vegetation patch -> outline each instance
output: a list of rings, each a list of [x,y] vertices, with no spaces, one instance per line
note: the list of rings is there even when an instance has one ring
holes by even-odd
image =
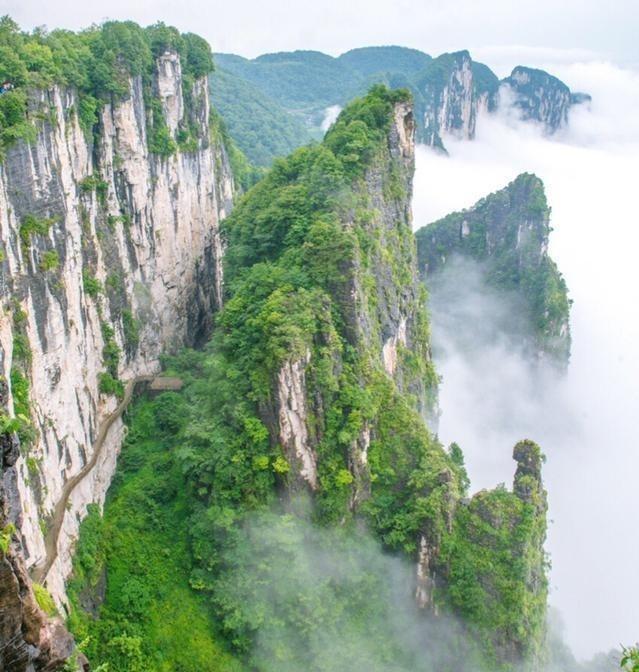
[[[87,270],[83,269],[82,273],[83,287],[86,294],[92,298],[96,299],[103,291],[103,287],[101,282],[96,278]]]
[[[50,617],[58,615],[58,611],[54,601],[51,595],[45,587],[40,584],[34,582],[32,584],[32,588],[39,607]]]
[[[41,270],[45,271],[45,272],[58,270],[59,264],[59,256],[56,250],[49,250],[43,254],[41,259],[40,266]]]
[[[31,240],[34,235],[39,235],[43,236],[48,233],[52,225],[57,222],[57,218],[39,218],[32,214],[28,214],[23,217],[19,230],[19,233],[22,244],[24,250],[28,250],[31,244]]]
[[[188,571],[191,561],[188,539],[189,503],[181,470],[175,456],[176,449],[175,430],[181,426],[185,416],[183,402],[173,393],[166,393],[153,400],[140,400],[133,407],[127,436],[119,462],[118,472],[109,493],[102,519],[97,506],[93,506],[83,523],[74,561],[74,571],[68,587],[72,608],[69,623],[77,641],[85,642],[83,648],[93,666],[107,662],[110,669],[124,671],[238,672],[244,668],[229,653],[204,600],[190,587]]]

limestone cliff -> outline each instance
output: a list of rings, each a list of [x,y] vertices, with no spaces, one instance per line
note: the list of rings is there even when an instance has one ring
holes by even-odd
[[[210,120],[208,79],[183,77],[180,55],[169,49],[156,58],[150,81],[139,75],[128,77],[125,95],[105,101],[91,134],[81,128],[78,112],[82,103],[76,90],[62,86],[29,91],[28,119],[35,129],[35,140],[12,145],[0,166],[0,234],[3,252],[0,273],[0,366],[7,393],[2,402],[7,418],[19,412],[20,451],[4,451],[5,509],[2,520],[16,522],[13,549],[61,605],[79,523],[91,502],[102,503],[112,476],[124,429],[118,413],[135,380],[158,371],[161,352],[197,342],[207,335],[213,312],[221,303],[221,246],[218,224],[231,209],[233,182],[225,148]],[[168,152],[153,154],[149,134],[159,118],[165,123]],[[183,144],[185,129],[190,133],[188,146]],[[29,587],[21,586],[20,595],[29,595]],[[51,533],[59,525],[59,536]]]
[[[482,111],[493,111],[495,102],[494,97],[497,86],[497,77],[483,64],[473,62],[468,51],[461,51],[456,53],[444,54],[434,59],[426,66],[417,83],[417,89],[422,100],[418,113],[423,124],[419,139],[427,144],[443,150],[442,134],[450,134],[462,139],[472,139],[475,134],[477,116]]]
[[[500,80],[486,65],[473,61],[466,50],[450,54],[444,54],[434,59],[425,67],[416,83],[416,97],[418,120],[418,140],[445,151],[443,139],[447,134],[462,139],[474,139],[478,119],[482,113],[504,112],[514,108],[521,120],[537,122],[548,135],[568,125],[570,107],[587,103],[592,99],[588,94],[571,92],[568,86],[557,78],[544,71],[518,65],[507,78]]]
[[[536,358],[545,358],[561,368],[567,364],[570,352],[569,301],[565,282],[548,252],[550,212],[541,180],[532,174],[522,174],[505,188],[481,200],[470,209],[450,215],[417,231],[420,273],[430,286],[436,288],[446,273],[455,274],[455,286],[462,292],[473,282],[484,282],[501,296],[511,308],[503,328],[529,354]],[[459,258],[476,262],[477,279],[468,265],[456,265]],[[454,301],[454,297],[447,296],[447,301]]]
[[[431,366],[425,317],[423,313],[424,295],[418,281],[411,212],[415,125],[412,105],[406,101],[394,104],[386,139],[354,189],[357,209],[343,212],[342,228],[367,242],[353,250],[351,256],[342,260],[341,282],[333,297],[343,317],[342,334],[345,344],[382,372],[403,392],[412,393],[416,409],[425,416],[433,411],[435,387]],[[304,371],[318,365],[309,348],[301,358],[284,362],[278,374],[277,414],[279,421],[278,433],[284,447],[290,443],[290,436],[297,436],[296,459],[291,459],[291,464],[299,464],[301,478],[314,490],[318,490],[322,466],[317,453],[326,437],[328,419],[326,412],[331,396],[312,376],[308,377]],[[366,498],[370,477],[366,459],[375,423],[371,421],[363,423],[348,449],[348,465],[354,477],[349,507],[356,508]],[[331,354],[337,371],[344,366],[344,352],[336,348]],[[409,357],[418,362],[418,374],[410,369]],[[291,408],[297,408],[296,422],[291,421]],[[292,451],[284,450],[290,460]]]
[[[588,103],[592,98],[587,94],[571,92],[569,88],[559,79],[542,70],[535,69],[522,66],[516,66],[508,78],[501,80],[499,98],[501,107],[512,107],[517,110],[522,119],[528,121],[536,121],[541,125],[546,133],[551,134],[567,125],[569,111],[572,105]]]

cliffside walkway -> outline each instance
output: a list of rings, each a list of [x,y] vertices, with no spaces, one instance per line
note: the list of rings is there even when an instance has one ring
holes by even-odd
[[[117,407],[108,415],[100,425],[92,454],[90,459],[79,472],[65,483],[59,500],[55,507],[51,523],[45,537],[45,558],[43,562],[35,566],[30,572],[33,581],[41,584],[45,581],[50,570],[58,555],[58,542],[67,509],[67,504],[74,489],[92,470],[97,463],[109,431],[114,422],[123,414],[131,400],[136,385],[143,382],[154,382],[155,376],[138,376],[127,383],[124,395]]]

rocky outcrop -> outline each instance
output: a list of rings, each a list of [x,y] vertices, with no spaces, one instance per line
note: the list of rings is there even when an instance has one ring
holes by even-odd
[[[279,439],[290,464],[294,466],[293,472],[299,477],[301,482],[309,486],[311,490],[316,490],[318,486],[317,467],[317,457],[314,449],[310,442],[307,424],[309,420],[306,397],[305,367],[310,363],[310,351],[304,358],[293,362],[289,361],[285,362],[277,377],[278,402]]]
[[[443,136],[447,134],[462,139],[473,139],[475,135],[477,118],[480,112],[492,112],[495,108],[498,79],[487,66],[472,61],[469,51],[464,51],[444,54],[431,61],[420,76],[416,86],[417,92],[418,114],[420,122],[418,139],[428,145],[444,150]]]
[[[129,79],[129,94],[123,100],[104,104],[92,137],[82,130],[76,113],[81,103],[75,90],[58,87],[31,93],[29,115],[36,125],[37,140],[12,146],[0,168],[0,231],[3,253],[0,276],[3,311],[0,320],[0,349],[3,379],[10,382],[5,408],[10,416],[16,408],[30,416],[22,418],[22,445],[5,496],[18,504],[19,553],[30,570],[40,568],[46,559],[45,538],[49,519],[66,485],[90,461],[99,427],[115,411],[126,381],[158,371],[160,353],[206,338],[214,310],[221,303],[221,244],[217,225],[232,207],[233,183],[225,149],[210,125],[207,78],[196,79],[186,92],[178,54],[168,51],[158,57],[150,88],[144,89],[141,77]],[[94,469],[71,492],[57,546],[58,556],[46,577],[46,586],[59,604],[64,603],[64,581],[70,570],[73,545],[88,503],[102,502],[112,477],[124,428],[120,419],[114,420]],[[149,152],[149,94],[157,100],[174,149],[181,143],[185,127],[191,134],[189,146],[159,155]]]
[[[354,350],[375,353],[377,365],[403,390],[413,392],[419,408],[425,413],[429,407],[428,382],[423,378],[408,374],[402,353],[413,351],[419,356],[430,357],[419,320],[423,303],[422,289],[419,284],[412,230],[412,181],[414,169],[415,131],[413,108],[409,102],[398,102],[394,106],[383,153],[367,169],[357,195],[373,215],[366,223],[352,221],[352,213],[345,218],[342,225],[347,229],[362,227],[362,234],[375,243],[366,257],[356,254],[344,269],[344,285],[335,297],[344,316],[345,338]],[[319,488],[317,446],[323,436],[326,406],[325,391],[318,392],[306,372],[314,364],[309,349],[304,357],[287,360],[276,374],[274,402],[264,413],[272,434],[282,447],[291,468],[289,485],[293,491],[304,485],[314,492]],[[371,439],[371,428],[367,423],[351,445],[347,461],[355,479],[350,505],[353,509],[365,499],[370,488],[367,455]],[[340,351],[332,353],[337,371],[342,367]],[[396,191],[390,195],[391,184]]]
[[[473,61],[466,50],[450,54],[444,54],[431,61],[420,76],[416,86],[416,99],[418,107],[419,129],[418,140],[444,151],[444,139],[446,135],[469,140],[475,137],[477,121],[481,114],[515,109],[520,119],[539,123],[547,134],[551,134],[567,125],[570,107],[590,102],[591,98],[588,94],[572,92],[562,81],[546,72],[518,65],[509,77],[500,81],[487,66]]]
[[[538,177],[523,173],[504,189],[488,196],[468,210],[452,214],[419,230],[417,235],[420,272],[434,293],[445,271],[456,274],[455,283],[461,289],[476,280],[466,265],[455,266],[456,260],[463,259],[474,261],[482,281],[514,305],[504,326],[513,341],[536,359],[545,359],[562,368],[566,366],[570,353],[569,302],[565,281],[548,253],[548,246],[550,210],[546,201],[543,184]]]
[[[426,144],[443,149],[442,133],[450,133],[464,139],[471,139],[475,133],[476,108],[473,102],[473,74],[470,56],[467,51],[448,54],[444,54],[433,60],[426,68],[418,84],[418,89],[423,99],[423,108],[421,116],[423,121],[422,139]]]
[[[517,466],[512,492],[501,486],[493,490],[483,490],[474,495],[470,501],[462,503],[457,510],[451,536],[446,540],[437,564],[440,578],[438,585],[444,592],[453,611],[471,626],[480,630],[491,644],[493,664],[516,667],[524,662],[526,669],[542,670],[545,658],[547,580],[546,575],[546,559],[544,551],[547,503],[541,475],[542,455],[540,448],[533,441],[525,440],[516,444],[513,453]]]
[[[528,121],[534,121],[540,123],[546,133],[551,134],[568,124],[568,114],[572,105],[588,103],[592,98],[587,94],[581,93],[572,93],[568,87],[559,79],[542,70],[535,69],[522,66],[516,66],[508,78],[502,79],[499,96],[500,107],[513,108],[517,111],[521,119]]]
[[[49,670],[58,669],[74,650],[74,641],[63,626],[60,618],[48,618],[38,605],[25,565],[20,525],[22,514],[17,485],[18,473],[16,466],[20,457],[18,440],[15,434],[5,432],[0,437],[0,556],[0,671],[25,672],[32,670]],[[8,400],[8,386],[3,380],[0,384],[0,409],[6,408]]]

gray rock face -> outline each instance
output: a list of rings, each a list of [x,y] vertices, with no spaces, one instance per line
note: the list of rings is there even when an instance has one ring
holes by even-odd
[[[416,84],[416,105],[419,121],[418,140],[434,147],[445,150],[442,138],[445,134],[452,135],[460,139],[474,139],[479,113],[495,111],[497,100],[498,80],[494,73],[485,65],[473,61],[468,51],[464,50],[459,52],[444,54],[432,60],[424,70]]]
[[[472,61],[467,50],[455,53],[443,54],[429,63],[419,81],[417,87],[422,99],[420,116],[423,120],[422,141],[429,145],[443,149],[442,134],[449,133],[464,139],[471,139],[475,133],[477,106],[474,94]]]
[[[159,370],[159,353],[204,339],[210,327],[212,314],[221,301],[222,273],[219,222],[231,209],[234,187],[226,150],[209,124],[209,97],[206,77],[195,82],[185,107],[180,58],[170,51],[159,57],[152,89],[159,99],[171,138],[176,141],[182,125],[197,130],[196,146],[165,156],[152,155],[147,148],[147,112],[140,78],[131,79],[129,97],[116,104],[104,104],[94,137],[86,137],[76,117],[79,102],[75,91],[58,87],[32,93],[29,111],[38,131],[35,143],[14,145],[0,167],[0,237],[4,254],[0,267],[0,362],[3,379],[10,382],[12,369],[19,365],[29,382],[29,410],[36,437],[17,454],[5,451],[3,469],[4,501],[12,504],[0,519],[1,528],[11,508],[18,530],[15,554],[3,558],[3,568],[15,558],[13,581],[20,581],[16,568],[23,560],[27,570],[42,564],[45,554],[44,530],[65,485],[90,460],[99,427],[118,405],[116,396],[100,393],[99,380],[109,351],[120,350],[114,361],[118,377],[123,383]],[[58,541],[58,555],[45,582],[59,606],[65,602],[64,582],[71,569],[72,548],[88,503],[102,503],[113,474],[124,429],[121,420],[114,421],[94,469],[73,489]],[[9,415],[14,412],[15,392],[9,383],[3,405]],[[17,340],[28,346],[28,357],[18,351]],[[3,585],[11,586],[10,571]]]
[[[570,89],[560,80],[544,71],[517,65],[512,72],[510,76],[501,81],[500,100],[500,105],[512,106],[518,111],[522,119],[528,121],[536,121],[542,125],[546,133],[551,134],[567,125],[569,109],[572,105],[587,103],[592,99],[588,94],[578,93],[571,93]]]
[[[19,528],[22,517],[21,504],[18,496],[16,464],[20,456],[19,443],[15,435],[6,433],[0,436],[0,531],[3,543],[0,552],[0,671],[24,672],[35,670],[51,670],[59,668],[73,651],[74,645],[73,639],[64,628],[60,619],[48,619],[39,607],[32,590],[22,554],[21,534]],[[5,408],[8,397],[8,385],[0,380],[0,408]]]

